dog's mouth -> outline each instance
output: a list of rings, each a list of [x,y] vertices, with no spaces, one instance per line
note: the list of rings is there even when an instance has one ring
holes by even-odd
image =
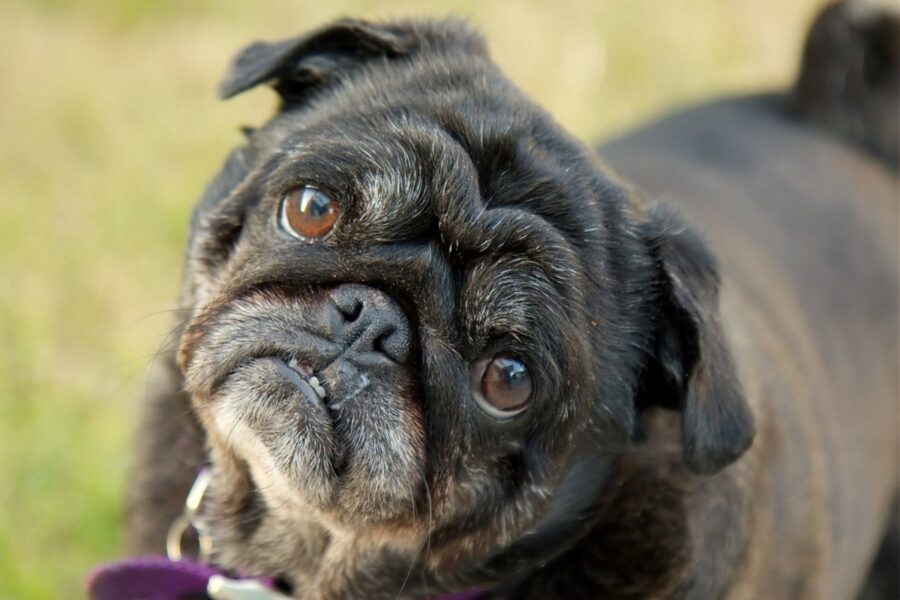
[[[275,358],[275,364],[280,373],[296,388],[301,398],[300,402],[308,404],[306,409],[322,412],[330,417],[330,433],[333,439],[331,465],[335,476],[339,481],[344,477],[347,466],[348,445],[343,435],[344,428],[340,421],[348,417],[342,409],[364,390],[369,382],[365,374],[360,374],[358,384],[347,389],[335,391],[330,395],[326,383],[327,377],[322,370],[317,370],[309,363],[297,358],[290,358],[286,360]],[[300,436],[311,432],[298,432]]]
[[[301,362],[296,358],[292,358],[287,361],[286,365],[289,370],[287,375],[308,398],[310,390],[323,402],[327,402],[329,398],[326,390],[323,386],[318,377],[314,373],[313,369],[310,365]]]
[[[424,425],[413,358],[412,337],[413,330],[403,311],[385,293],[361,286],[340,286],[305,295],[262,293],[244,296],[224,306],[198,335],[186,376],[195,406],[210,436],[213,462],[247,463],[255,485],[271,506],[286,506],[334,522],[358,525],[411,520],[421,491],[425,452]]]

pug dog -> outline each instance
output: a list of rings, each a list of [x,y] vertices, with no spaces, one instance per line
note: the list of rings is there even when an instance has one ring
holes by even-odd
[[[200,200],[191,221],[176,351],[166,356],[144,411],[128,521],[134,552],[159,552],[199,469],[208,464],[212,478],[198,513],[215,565],[238,573],[273,578],[283,592],[304,600],[432,598],[451,592],[474,592],[485,598],[851,598],[859,589],[887,523],[897,482],[897,178],[878,159],[788,112],[776,96],[725,101],[663,121],[601,150],[638,185],[621,177],[518,90],[491,61],[482,38],[460,21],[368,22],[343,19],[301,37],[251,45],[238,54],[218,90],[224,99],[270,83],[282,100],[277,113],[233,151]]]

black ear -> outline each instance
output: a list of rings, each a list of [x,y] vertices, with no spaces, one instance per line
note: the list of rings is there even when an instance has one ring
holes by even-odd
[[[659,405],[681,411],[683,454],[687,466],[695,473],[711,474],[733,462],[750,446],[755,432],[753,415],[745,399],[719,319],[719,278],[715,259],[703,240],[681,222],[675,214],[659,205],[648,210],[644,224],[644,237],[655,263],[657,287],[655,312],[656,328],[651,360],[644,377],[638,406]]]
[[[234,59],[218,89],[219,97],[226,99],[266,82],[274,82],[274,88],[286,102],[299,102],[316,86],[327,83],[368,61],[381,58],[394,58],[412,51],[418,44],[418,38],[410,28],[379,25],[346,18],[309,34],[276,42],[257,42],[243,49]]]

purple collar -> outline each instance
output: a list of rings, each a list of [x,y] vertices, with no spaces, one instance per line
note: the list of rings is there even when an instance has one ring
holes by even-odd
[[[148,557],[126,560],[97,567],[90,573],[86,581],[87,594],[90,600],[199,600],[209,597],[219,600],[232,600],[256,598],[260,600],[279,600],[287,598],[276,591],[271,580],[266,578],[260,579],[243,578],[231,579],[229,574],[212,566],[186,559],[176,561],[163,557]],[[485,592],[476,591],[442,594],[432,600],[475,600],[482,597]]]

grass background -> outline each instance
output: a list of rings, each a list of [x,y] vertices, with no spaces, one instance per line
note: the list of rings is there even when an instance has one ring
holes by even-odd
[[[170,327],[190,206],[238,136],[238,125],[260,123],[274,107],[273,93],[260,89],[223,104],[215,100],[213,90],[234,50],[253,39],[291,35],[341,15],[376,17],[452,14],[470,19],[486,34],[495,57],[511,78],[587,142],[612,134],[665,110],[715,95],[785,86],[792,76],[805,29],[821,0],[570,0],[395,2],[357,0],[256,2],[199,0],[4,0],[0,5],[0,317],[0,599],[79,597],[82,574],[95,562],[116,557],[120,550],[123,485],[126,477],[135,409],[152,357]]]

